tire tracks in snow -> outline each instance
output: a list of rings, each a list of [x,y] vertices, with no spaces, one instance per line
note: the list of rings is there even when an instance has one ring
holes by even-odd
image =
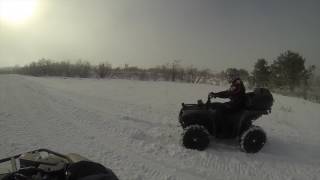
[[[6,104],[0,111],[1,134],[2,137],[8,137],[8,134],[20,136],[13,139],[16,143],[1,150],[1,154],[7,154],[11,152],[20,152],[43,146],[62,152],[77,152],[93,160],[101,162],[108,167],[114,169],[121,179],[173,179],[242,179],[281,179],[300,178],[314,179],[319,169],[315,168],[310,165],[289,164],[289,162],[278,160],[262,151],[259,155],[246,155],[234,149],[223,148],[219,149],[219,144],[211,145],[211,148],[204,152],[200,152],[183,149],[178,142],[180,136],[181,128],[177,128],[175,124],[167,120],[171,118],[176,120],[171,111],[165,111],[167,118],[163,123],[161,120],[164,113],[156,113],[157,109],[116,102],[106,99],[101,99],[90,96],[81,97],[85,94],[68,93],[48,87],[43,81],[39,83],[37,78],[18,76],[8,76],[2,79],[0,76],[0,84],[7,83],[6,89],[1,85],[0,101]],[[2,131],[5,126],[11,131]],[[11,143],[5,141],[1,139],[1,143]],[[12,131],[17,131],[15,135]]]
[[[68,150],[74,151],[78,144],[81,144],[77,150],[86,154],[91,154],[91,157],[99,161],[102,159],[108,162],[105,152],[109,152],[114,161],[120,165],[114,168],[120,170],[119,174],[122,175],[122,179],[200,179],[200,176],[195,176],[188,172],[177,172],[152,159],[133,151],[127,150],[130,142],[118,143],[124,139],[119,138],[119,134],[115,133],[119,130],[112,127],[104,126],[107,124],[102,124],[101,129],[97,129],[97,124],[92,124],[92,120],[102,120],[94,113],[90,112],[86,109],[80,108],[69,102],[51,95],[43,89],[36,84],[28,82],[28,84],[20,84],[20,90],[28,93],[15,93],[16,100],[20,99],[19,104],[20,116],[25,116],[25,120],[33,129],[33,131],[23,131],[36,141],[38,146],[45,145],[49,148],[60,150],[64,152]],[[123,176],[121,172],[122,166],[127,168]],[[22,97],[26,95],[25,99],[21,101]],[[28,148],[34,148],[33,144]],[[40,120],[39,117],[46,117]],[[106,142],[104,137],[108,137]],[[29,103],[23,103],[24,100]],[[184,178],[177,177],[179,175]],[[31,112],[29,108],[33,109]],[[91,121],[86,120],[91,119]]]

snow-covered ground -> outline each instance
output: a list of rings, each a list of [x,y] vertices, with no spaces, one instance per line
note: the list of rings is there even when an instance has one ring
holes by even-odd
[[[177,116],[181,102],[193,103],[199,98],[205,98],[209,91],[224,89],[220,87],[215,87],[208,85],[200,85],[164,82],[151,82],[120,80],[74,79],[54,78],[41,78],[13,75],[0,75],[0,158],[40,148],[48,148],[63,153],[75,152],[101,163],[110,168],[123,180],[164,180],[245,179],[277,179],[281,180],[320,179],[320,105],[299,99],[276,95],[272,114],[261,118],[256,123],[264,128],[268,136],[268,142],[263,150],[256,154],[246,154],[239,151],[237,143],[233,141],[213,141],[208,149],[202,152],[184,149],[180,144],[180,135],[183,131],[178,127]]]

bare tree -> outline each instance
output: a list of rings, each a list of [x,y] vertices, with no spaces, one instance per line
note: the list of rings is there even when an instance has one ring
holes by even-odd
[[[108,75],[110,75],[112,67],[110,66],[112,65],[106,62],[105,63],[101,63],[96,67],[95,71],[98,76],[98,77],[103,78],[104,78]]]

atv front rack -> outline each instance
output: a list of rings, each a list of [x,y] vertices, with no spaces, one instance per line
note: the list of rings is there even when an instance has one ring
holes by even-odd
[[[72,162],[72,159],[62,154],[46,149],[38,149],[29,152],[16,155],[6,158],[0,160],[0,164],[5,163],[7,162],[11,164],[11,170],[10,171],[14,172],[18,170],[18,168],[32,166],[38,166],[41,164],[44,166],[57,166],[57,163],[48,161],[49,162],[43,161],[40,159],[33,159],[33,158],[35,154],[46,153],[49,155],[52,155],[57,157],[61,159],[63,162],[70,163]],[[10,166],[8,163],[9,166],[5,166],[9,168]],[[1,173],[0,173],[1,176],[3,174]]]
[[[27,153],[37,153],[45,152],[49,154],[52,154],[59,157],[64,159],[68,161],[68,162],[72,162],[72,160],[68,157],[62,154],[46,149],[42,149],[44,148],[40,149],[39,149],[28,152]],[[22,154],[15,155],[11,157],[5,158],[0,160],[0,164],[1,163],[15,159],[19,158],[21,155],[26,154],[26,153],[22,153]]]

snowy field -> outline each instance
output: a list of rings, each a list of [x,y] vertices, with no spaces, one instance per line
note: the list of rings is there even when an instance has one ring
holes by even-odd
[[[320,179],[320,105],[299,99],[276,95],[272,114],[261,118],[256,123],[264,128],[268,136],[268,142],[261,152],[253,155],[240,152],[237,143],[233,141],[212,141],[209,148],[202,152],[184,149],[180,144],[181,127],[178,126],[177,115],[182,102],[194,103],[200,98],[205,99],[209,91],[224,89],[220,87],[215,87],[208,85],[197,85],[180,83],[132,81],[126,80],[70,79],[58,78],[41,78],[13,75],[0,75],[0,158],[40,148],[48,148],[63,153],[75,152],[101,163],[110,168],[123,180],[213,180],[244,179],[313,180]]]

